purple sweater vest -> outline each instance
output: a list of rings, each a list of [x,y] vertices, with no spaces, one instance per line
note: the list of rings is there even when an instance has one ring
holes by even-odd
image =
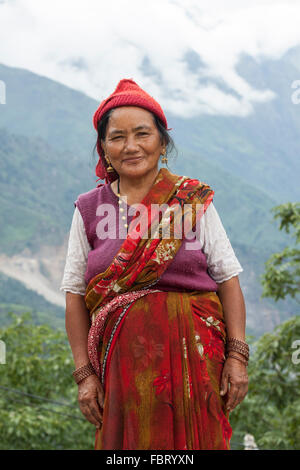
[[[111,188],[110,184],[105,184],[102,186],[91,190],[85,193],[80,194],[74,204],[79,210],[82,216],[88,241],[91,247],[88,257],[85,275],[85,281],[87,285],[90,280],[101,272],[105,272],[122,245],[126,236],[126,230],[121,223],[121,232],[119,236],[119,209],[118,198]],[[169,266],[155,285],[156,288],[166,291],[192,291],[196,290],[205,291],[218,291],[218,285],[209,274],[207,270],[207,265],[206,256],[201,249],[191,250],[186,249],[188,241],[184,239],[177,253]],[[102,221],[103,226],[107,220],[106,231],[108,231],[108,227],[112,227],[116,226],[116,237],[112,231],[111,238],[101,239],[97,234],[97,225]],[[107,212],[97,216],[97,208],[104,204],[109,204],[114,207],[116,215],[109,217]],[[128,216],[128,225],[131,221],[134,216]]]

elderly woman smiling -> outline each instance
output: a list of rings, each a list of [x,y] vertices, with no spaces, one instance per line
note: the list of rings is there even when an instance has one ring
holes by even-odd
[[[209,185],[194,178],[173,174],[166,168],[159,168],[159,162],[165,163],[173,143],[168,131],[166,118],[159,104],[132,80],[120,80],[115,91],[101,103],[94,116],[93,122],[97,132],[97,149],[99,156],[95,174],[106,182],[77,197],[70,233],[68,250],[61,290],[66,291],[66,328],[75,363],[74,377],[78,387],[78,401],[82,413],[96,428],[95,449],[125,450],[229,449],[232,431],[228,415],[244,398],[248,390],[247,365],[250,350],[245,342],[245,304],[238,277],[242,268],[235,255],[213,203],[214,192]],[[183,219],[179,212],[189,206],[188,218],[190,230],[179,237],[174,222]],[[164,236],[166,225],[170,229],[168,237]],[[191,233],[196,233],[196,240],[189,237]],[[144,211],[132,210],[142,206]],[[105,213],[104,208],[115,209]]]

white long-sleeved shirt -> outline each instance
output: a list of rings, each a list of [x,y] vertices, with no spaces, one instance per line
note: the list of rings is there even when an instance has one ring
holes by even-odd
[[[200,220],[200,230],[199,241],[189,243],[196,243],[192,249],[202,249],[206,256],[209,274],[214,279],[216,283],[221,283],[241,273],[243,270],[235,254],[213,202],[211,202],[206,211]],[[71,292],[77,294],[84,295],[86,288],[85,276],[88,254],[91,249],[92,249],[87,239],[83,220],[79,210],[75,206],[69,237],[67,254],[64,272],[60,290]]]

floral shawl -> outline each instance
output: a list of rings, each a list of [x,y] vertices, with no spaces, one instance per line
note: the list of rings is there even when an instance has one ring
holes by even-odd
[[[181,245],[183,238],[177,230],[182,228],[182,221],[183,209],[185,217],[183,233],[187,233],[195,227],[213,199],[214,191],[206,184],[185,176],[179,176],[171,173],[166,168],[161,168],[150,190],[141,203],[148,211],[142,215],[146,218],[146,223],[135,224],[137,213],[130,225],[127,237],[110,265],[104,273],[100,273],[89,282],[86,290],[85,301],[92,320],[92,326],[90,330],[88,346],[90,359],[96,371],[100,376],[99,350],[107,316],[120,305],[125,305],[153,291],[149,286],[154,286],[172,261]],[[159,215],[158,206],[165,204],[165,210],[161,219]],[[167,238],[164,236],[167,230],[171,237]],[[146,227],[146,233],[142,231]],[[139,226],[140,231],[136,231]]]

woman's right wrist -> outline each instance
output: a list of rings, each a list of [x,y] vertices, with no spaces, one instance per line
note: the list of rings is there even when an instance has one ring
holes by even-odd
[[[74,346],[72,351],[73,355],[75,370],[90,363],[90,361],[86,345],[79,345],[82,347],[76,346],[77,347]]]
[[[74,379],[78,386],[78,384],[83,380],[89,376],[91,375],[95,375],[95,371],[91,363],[89,362],[85,364],[75,369],[75,370],[72,374]]]

